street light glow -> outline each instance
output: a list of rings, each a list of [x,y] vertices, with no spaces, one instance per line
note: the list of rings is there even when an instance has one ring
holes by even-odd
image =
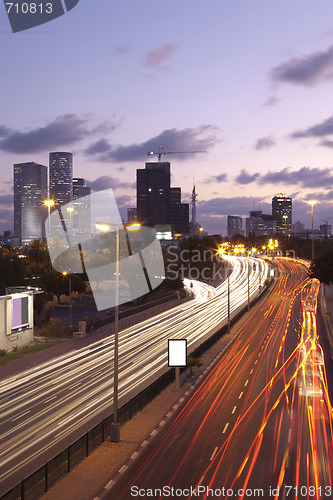
[[[50,207],[54,205],[55,204],[54,200],[49,199],[51,200],[46,200],[44,201],[44,205]]]

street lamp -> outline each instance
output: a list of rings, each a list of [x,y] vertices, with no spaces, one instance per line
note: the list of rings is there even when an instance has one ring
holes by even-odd
[[[285,246],[287,242],[287,220],[288,216],[287,215],[283,215],[282,218],[284,219],[285,231]]]
[[[313,217],[313,208],[316,203],[316,200],[313,200],[313,199],[307,202],[311,205],[312,223],[312,263],[314,260],[314,234]]]
[[[70,310],[69,308],[70,316],[70,327],[72,327],[72,298],[71,281],[71,275],[66,271],[62,272],[63,276],[68,276],[69,280],[69,302]]]
[[[127,230],[137,230],[142,226],[138,223],[129,225],[110,223],[96,223],[94,227],[104,232],[109,231],[111,227],[116,227],[116,279],[115,302],[115,328],[114,351],[114,386],[113,409],[113,421],[111,424],[110,441],[115,442],[120,442],[120,424],[118,420],[118,381],[119,363],[118,365],[119,357],[119,256],[120,252],[119,237],[119,228],[126,226]]]
[[[54,206],[55,204],[54,200],[49,199],[44,201],[44,206],[47,206],[48,208],[48,236],[50,242],[50,216],[51,206]],[[49,265],[49,271],[51,271],[51,260],[50,258]]]
[[[248,274],[247,272],[248,276],[248,312],[250,309],[250,262],[249,255],[250,251],[248,251]]]
[[[69,207],[66,209],[69,213],[70,217],[70,226],[71,234],[73,235],[72,219],[72,213],[74,212],[74,208],[73,207]]]

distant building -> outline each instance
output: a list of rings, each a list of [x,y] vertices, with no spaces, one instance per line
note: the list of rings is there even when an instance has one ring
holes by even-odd
[[[153,227],[157,225],[171,225],[173,234],[177,233],[182,234],[188,234],[189,230],[189,205],[181,202],[181,188],[170,187],[170,162],[150,162],[145,164],[145,169],[137,169],[137,222],[143,225]]]
[[[330,236],[331,236],[332,232],[332,226],[330,224],[326,223],[327,224],[320,225],[320,231],[324,236],[326,238]]]
[[[20,238],[20,244],[25,245],[30,243],[35,239],[45,240],[45,221],[47,214],[47,210],[43,203],[47,196],[47,167],[34,162],[28,162],[26,163],[14,164],[14,232],[16,236]]]
[[[243,235],[244,233],[242,227],[242,218],[238,216],[232,216],[228,215],[227,218],[227,235],[230,239],[231,238],[236,235]]]
[[[82,178],[73,178],[73,195],[72,206],[73,210],[70,218],[72,222],[73,234],[74,236],[87,235],[91,233],[91,213],[90,200],[91,188],[86,185],[86,180]]]
[[[86,185],[86,180],[83,178],[73,178],[73,200],[80,198],[84,196],[87,196],[91,194],[91,188],[87,186]]]
[[[272,215],[264,214],[260,211],[250,211],[250,217],[246,219],[246,236],[271,236],[276,234],[276,223],[275,219]]]
[[[49,155],[49,193],[50,199],[54,200],[55,203],[59,205],[64,205],[72,202],[73,198],[73,160],[72,153],[64,152],[51,152]]]
[[[296,236],[297,237],[306,233],[305,226],[305,225],[298,220],[298,221],[293,224],[292,225],[292,235]]]
[[[277,234],[291,235],[292,229],[292,198],[288,197],[284,194],[279,194],[272,199],[272,215],[276,221],[276,230]]]
[[[137,222],[137,209],[136,207],[132,207],[127,209],[127,220],[128,224],[133,224]]]

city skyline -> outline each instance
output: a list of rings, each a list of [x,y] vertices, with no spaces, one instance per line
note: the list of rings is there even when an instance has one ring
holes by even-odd
[[[311,209],[306,201],[315,197],[314,224],[317,228],[331,215],[333,194],[331,158],[333,127],[329,108],[333,63],[332,5],[301,2],[270,4],[257,0],[250,5],[243,0],[229,4],[213,0],[208,4],[170,1],[160,17],[161,6],[149,0],[124,6],[101,0],[98,7],[81,1],[75,9],[51,23],[16,34],[12,34],[6,16],[0,17],[4,71],[2,110],[0,125],[0,233],[13,227],[12,165],[31,161],[47,165],[49,151],[71,151],[75,157],[75,176],[86,178],[93,191],[113,187],[123,218],[128,207],[136,206],[135,172],[146,163],[148,151],[183,152],[162,157],[170,162],[173,174],[172,184],[182,187],[182,201],[189,204],[194,176],[197,192],[197,221],[210,233],[226,233],[227,215],[247,216],[250,210],[260,208],[268,214],[272,196],[282,192],[293,198],[294,221],[299,220],[309,228],[311,224]],[[98,26],[93,36],[87,36],[92,26]],[[183,154],[193,151],[207,151],[203,153]]]

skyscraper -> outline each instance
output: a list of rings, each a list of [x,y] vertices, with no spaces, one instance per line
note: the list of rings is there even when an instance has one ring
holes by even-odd
[[[64,152],[51,152],[49,155],[49,193],[50,199],[54,200],[56,204],[63,205],[71,202],[73,198],[73,164],[72,153]]]
[[[87,235],[91,233],[91,213],[90,200],[91,188],[86,185],[86,180],[82,178],[73,178],[73,197],[72,206],[67,209],[71,211],[72,232],[74,236],[78,236]]]
[[[272,215],[276,221],[276,228],[277,234],[291,235],[292,225],[292,199],[281,193],[272,198]]]
[[[238,216],[232,216],[228,215],[227,218],[227,236],[231,238],[232,236],[237,235],[243,235],[242,222],[242,218]]]
[[[80,198],[84,196],[87,196],[91,194],[91,188],[87,186],[86,185],[86,180],[83,178],[73,178],[73,200]]]
[[[170,188],[170,162],[159,162],[145,163],[145,169],[137,169],[137,221],[144,225],[153,227],[157,225],[171,225],[173,233],[189,233],[189,205],[181,202],[181,188],[174,187]]]
[[[14,164],[14,229],[15,233],[20,239],[22,245],[28,244],[35,239],[43,240],[45,237],[45,221],[47,214],[46,207],[42,204],[47,197],[47,167],[33,162]]]

